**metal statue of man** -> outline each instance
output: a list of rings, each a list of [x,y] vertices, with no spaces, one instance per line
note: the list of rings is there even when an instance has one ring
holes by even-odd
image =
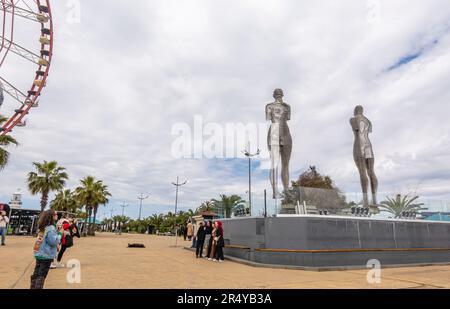
[[[378,181],[374,170],[375,158],[371,142],[369,138],[369,134],[372,133],[372,124],[369,119],[364,116],[364,108],[361,106],[356,106],[354,113],[354,117],[350,121],[355,136],[354,149],[354,159],[359,171],[362,186],[364,207],[369,207],[368,188],[370,179],[372,195],[372,206],[377,206],[377,199]]]
[[[273,96],[276,102],[266,105],[266,120],[272,122],[268,135],[268,148],[270,152],[271,158],[270,180],[273,188],[273,198],[276,199],[282,196],[278,189],[278,184],[279,166],[281,160],[281,176],[283,187],[286,192],[289,188],[289,166],[292,150],[292,137],[287,123],[291,118],[291,107],[283,101],[284,94],[282,89],[276,89]]]

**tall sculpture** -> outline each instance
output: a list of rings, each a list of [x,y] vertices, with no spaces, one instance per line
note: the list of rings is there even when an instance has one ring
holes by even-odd
[[[360,175],[361,183],[363,194],[363,201],[364,207],[377,206],[377,199],[378,181],[374,170],[375,158],[371,142],[369,138],[369,134],[372,133],[372,124],[369,119],[364,116],[364,108],[361,106],[357,106],[354,112],[354,116],[350,121],[355,136],[354,149],[353,153],[354,155],[354,159]],[[369,205],[368,191],[369,179],[372,193],[372,205]]]
[[[278,189],[278,183],[280,162],[281,160],[281,178],[285,193],[289,188],[289,166],[292,150],[292,139],[287,122],[291,119],[291,107],[283,101],[284,94],[282,89],[276,89],[273,96],[276,102],[266,105],[266,120],[271,122],[271,126],[268,135],[268,147],[271,157],[271,162],[270,179],[273,190],[273,198],[276,199],[282,196]]]

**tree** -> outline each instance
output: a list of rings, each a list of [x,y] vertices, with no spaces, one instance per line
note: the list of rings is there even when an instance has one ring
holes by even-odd
[[[79,206],[77,202],[73,193],[72,191],[68,189],[66,190],[62,190],[58,192],[54,199],[50,204],[50,208],[57,211],[69,212],[75,214],[79,208]]]
[[[208,212],[213,212],[214,210],[215,205],[213,201],[207,201],[203,203],[202,203],[200,207],[197,209],[197,213]]]
[[[89,232],[84,226],[83,230],[83,234],[85,237],[87,233],[92,236],[95,236],[96,221],[96,216],[99,205],[106,205],[109,201],[108,197],[112,196],[108,191],[107,186],[102,183],[104,182],[94,179],[96,178],[92,176],[88,176],[80,181],[81,185],[75,191],[76,198],[80,205],[84,206],[86,209],[86,223],[85,225],[89,224]],[[95,214],[93,219],[94,223],[92,226],[89,221],[92,216],[92,211]]]
[[[395,218],[400,218],[404,217],[404,214],[408,212],[416,212],[427,209],[421,207],[425,205],[422,203],[414,203],[420,196],[416,196],[411,198],[407,195],[402,198],[402,194],[398,194],[395,198],[386,197],[386,201],[382,201],[380,208],[382,208],[381,211],[387,212],[395,216]]]
[[[346,198],[339,188],[335,187],[333,180],[328,176],[324,176],[317,172],[316,166],[312,166],[299,177],[297,181],[292,181],[292,188],[287,193],[283,202],[283,204],[291,204],[295,205],[297,201],[301,203],[305,202],[315,206],[319,209],[326,209],[332,212],[337,212],[346,207]]]
[[[126,228],[127,223],[130,221],[130,218],[125,216],[114,216],[113,219],[117,224],[116,228],[117,230],[117,226],[122,233]]]
[[[30,172],[28,175],[28,188],[30,192],[34,195],[41,194],[41,212],[44,211],[48,203],[49,194],[53,191],[58,191],[63,189],[67,179],[68,181],[68,175],[65,171],[65,167],[59,167],[56,161],[49,162],[45,161],[43,163],[39,163],[35,162],[33,164],[37,172]]]
[[[161,230],[162,226],[164,222],[164,216],[161,214],[157,215],[156,213],[149,218],[149,223],[154,226],[155,230]]]
[[[10,153],[4,148],[13,145],[17,146],[19,145],[17,141],[12,137],[10,135],[6,135],[4,136],[0,136],[0,171],[4,169],[6,166],[8,162],[10,157]],[[3,123],[7,121],[8,119],[0,115],[0,127],[1,127]]]
[[[226,196],[228,195],[221,195],[219,200],[214,199],[212,200],[215,206],[215,209],[217,213],[221,213],[220,212],[224,213],[226,219],[227,218],[231,218],[232,213],[245,202],[240,196],[236,195]]]

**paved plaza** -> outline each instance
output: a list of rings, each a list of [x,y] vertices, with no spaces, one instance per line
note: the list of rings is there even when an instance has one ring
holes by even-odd
[[[46,282],[46,288],[63,289],[78,289],[82,288],[91,289],[107,288],[126,289],[134,288],[143,289],[151,288],[174,289],[224,289],[274,289],[285,288],[289,289],[308,288],[344,288],[348,289],[361,288],[450,288],[450,266],[435,266],[387,269],[382,269],[382,284],[372,285],[367,282],[367,270],[358,270],[321,272],[281,269],[257,268],[228,261],[224,263],[215,263],[196,259],[193,253],[182,248],[189,244],[180,239],[178,247],[174,247],[176,240],[172,237],[141,235],[120,235],[98,233],[96,237],[76,239],[75,246],[67,251],[63,263],[70,259],[78,259],[81,263],[81,284],[68,284],[66,277],[68,269],[51,270]],[[30,275],[34,267],[32,253],[33,237],[8,237],[6,247],[0,247],[0,256],[3,262],[0,267],[0,288],[28,288]],[[146,249],[127,249],[128,243],[143,243]]]

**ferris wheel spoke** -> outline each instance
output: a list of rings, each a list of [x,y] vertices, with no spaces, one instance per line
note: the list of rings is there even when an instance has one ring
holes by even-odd
[[[4,43],[4,47],[8,49],[12,52],[34,63],[38,65],[40,64],[41,57],[38,55],[14,43],[2,36],[0,36],[0,38]]]
[[[11,96],[11,97],[17,101],[21,104],[22,104],[26,101],[27,97],[26,95],[19,90],[6,80],[0,76],[0,82],[2,83],[4,92]]]
[[[31,10],[20,7],[12,3],[5,3],[4,5],[0,6],[0,11],[4,11],[8,13],[34,21],[39,23],[43,23],[48,22],[49,18],[49,17],[45,11],[45,9],[41,12],[35,12]]]

